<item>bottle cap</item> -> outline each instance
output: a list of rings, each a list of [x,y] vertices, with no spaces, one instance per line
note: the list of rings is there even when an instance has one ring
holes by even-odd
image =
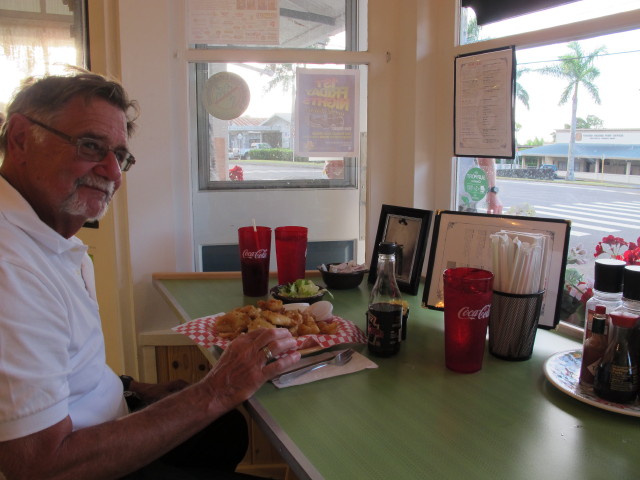
[[[597,334],[603,334],[605,330],[606,321],[606,317],[593,317],[592,324],[592,333]]]
[[[595,261],[595,272],[594,289],[602,292],[611,293],[617,293],[622,291],[624,268],[626,264],[624,261],[615,259],[599,259]]]
[[[640,317],[623,313],[609,313],[613,324],[615,326],[626,328],[633,328]]]
[[[606,306],[602,305],[597,305],[595,308],[595,314],[599,314],[603,315],[606,314]]]
[[[378,253],[381,254],[387,255],[396,253],[397,245],[395,242],[382,242],[379,244],[379,248]]]
[[[624,268],[624,281],[623,296],[625,299],[636,300],[640,300],[640,265],[629,265]]]

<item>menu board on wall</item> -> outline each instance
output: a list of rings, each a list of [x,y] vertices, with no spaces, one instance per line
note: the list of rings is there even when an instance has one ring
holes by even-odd
[[[189,0],[188,7],[188,36],[190,44],[233,45],[279,45],[279,0]]]
[[[489,157],[498,158],[514,158],[515,154],[514,104],[515,100],[515,49],[511,47],[458,56],[455,60],[454,133],[454,155],[459,156]]]
[[[295,142],[295,154],[299,156],[316,157],[327,156],[336,157],[359,156],[359,71],[354,69],[297,69],[296,75]]]

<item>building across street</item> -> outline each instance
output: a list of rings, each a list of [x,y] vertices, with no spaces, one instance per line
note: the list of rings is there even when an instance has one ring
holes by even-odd
[[[640,184],[640,129],[578,129],[576,133],[576,139],[574,149],[574,170],[576,178],[623,183],[631,183]],[[556,130],[554,143],[530,148],[520,147],[516,155],[516,163],[523,167],[532,166],[533,159],[537,168],[543,165],[554,165],[559,173],[567,171],[567,165],[570,131],[569,129]]]

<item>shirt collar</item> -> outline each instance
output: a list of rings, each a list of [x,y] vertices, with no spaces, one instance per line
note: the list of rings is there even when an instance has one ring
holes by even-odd
[[[82,253],[86,252],[87,248],[77,237],[73,236],[68,239],[65,238],[46,224],[42,222],[29,203],[22,196],[4,177],[0,176],[0,215],[5,217],[7,221],[23,231],[41,245],[46,248],[57,254],[61,254],[72,249],[77,252],[79,247],[82,249]]]

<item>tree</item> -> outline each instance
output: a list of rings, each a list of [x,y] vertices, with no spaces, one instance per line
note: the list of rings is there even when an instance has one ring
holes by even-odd
[[[531,71],[527,68],[521,68],[523,69],[518,68],[516,73],[516,77],[515,92],[516,99],[520,100],[525,107],[529,110],[530,109],[529,102],[529,95],[525,88],[518,81],[522,75],[522,74]]]
[[[576,122],[576,128],[579,129],[603,128],[603,121],[598,117],[594,115],[588,115],[586,119],[580,118],[582,117],[577,117]],[[569,124],[565,124],[564,127],[566,129],[570,129],[571,126]]]
[[[581,46],[578,42],[571,42],[566,46],[571,50],[567,54],[559,56],[560,63],[538,70],[540,73],[557,77],[569,81],[561,95],[559,105],[565,105],[571,96],[572,102],[572,110],[569,145],[568,151],[567,180],[575,180],[575,156],[574,152],[577,117],[578,92],[581,85],[585,88],[597,104],[601,103],[598,89],[594,82],[601,72],[594,65],[595,58],[606,51],[603,45],[585,56]]]
[[[527,141],[525,145],[530,146],[540,146],[544,145],[544,141],[543,138],[535,137],[532,141],[532,139],[527,140]]]

